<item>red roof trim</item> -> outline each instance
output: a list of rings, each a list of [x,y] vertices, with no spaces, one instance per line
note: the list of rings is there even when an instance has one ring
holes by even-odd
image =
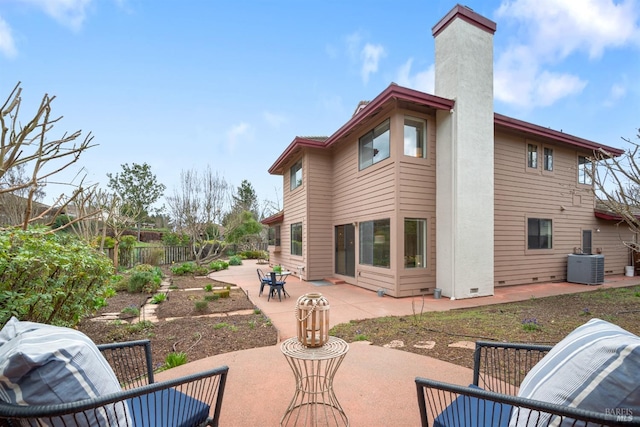
[[[283,222],[284,217],[284,213],[285,212],[281,211],[269,217],[265,218],[260,222],[265,225],[269,225]]]
[[[619,215],[613,214],[595,210],[594,213],[595,217],[600,219],[609,220],[614,220],[621,221],[624,219]]]
[[[293,141],[278,158],[268,170],[270,174],[275,174],[291,153],[298,147],[327,148],[338,141],[358,124],[368,116],[379,109],[388,102],[395,99],[412,102],[428,106],[436,109],[449,110],[454,107],[455,101],[400,86],[393,83],[363,108],[324,142],[297,137]]]
[[[459,18],[470,24],[475,26],[480,29],[492,34],[496,32],[497,25],[496,23],[475,12],[470,8],[458,4],[432,28],[432,34],[434,38],[443,31],[447,26],[453,22],[455,18]]]
[[[610,154],[616,156],[624,154],[624,150],[614,148],[568,134],[523,121],[495,113],[494,116],[494,122],[496,126],[503,126],[510,129],[520,131],[537,136],[549,138],[559,142],[562,142],[580,148],[591,150],[603,149]]]

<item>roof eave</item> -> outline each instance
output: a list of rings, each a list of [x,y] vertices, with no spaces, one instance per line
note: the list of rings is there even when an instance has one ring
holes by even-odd
[[[509,129],[523,132],[529,134],[551,139],[563,143],[591,151],[604,150],[608,155],[617,156],[624,154],[624,150],[619,149],[601,144],[558,131],[506,116],[494,112],[494,123],[499,126],[503,126]]]
[[[393,83],[375,98],[370,102],[325,141],[321,142],[298,137],[294,139],[291,143],[268,170],[269,174],[282,174],[282,166],[296,149],[301,147],[322,148],[328,148],[338,141],[362,121],[379,109],[391,100],[402,100],[417,103],[441,110],[449,110],[453,108],[455,104],[454,100],[440,97],[400,86]]]

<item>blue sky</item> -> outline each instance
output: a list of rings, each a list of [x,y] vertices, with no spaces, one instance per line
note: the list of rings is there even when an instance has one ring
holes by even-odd
[[[3,101],[19,80],[23,87],[22,120],[28,120],[44,93],[56,96],[53,113],[65,117],[55,126],[53,135],[79,130],[92,133],[97,146],[83,154],[78,163],[57,177],[69,182],[81,168],[88,180],[106,186],[108,173],[119,173],[121,163],[148,163],[169,194],[179,187],[180,171],[191,169],[202,171],[209,165],[236,188],[244,178],[250,181],[261,199],[282,203],[282,179],[266,172],[295,136],[330,135],[349,119],[360,100],[371,100],[392,82],[427,92],[433,92],[434,41],[430,30],[457,2],[438,0],[351,0],[266,1],[144,0],[0,0],[0,97]],[[626,148],[621,137],[635,139],[640,120],[640,0],[503,0],[469,0],[465,4],[498,24],[494,39],[494,111],[611,146]],[[47,200],[66,189],[49,186]]]

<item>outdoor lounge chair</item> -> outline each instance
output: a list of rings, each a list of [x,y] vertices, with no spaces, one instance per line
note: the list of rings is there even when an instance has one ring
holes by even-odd
[[[122,391],[76,402],[50,405],[35,405],[27,406],[11,404],[0,401],[0,426],[30,425],[77,426],[97,425],[156,426],[218,426],[228,367],[224,366],[198,373],[158,383],[154,382],[150,340],[142,340],[122,343],[106,344],[97,347],[111,366],[122,387]]]
[[[473,385],[467,386],[455,385],[419,377],[415,378],[418,402],[422,426],[505,426],[577,425],[582,426],[640,426],[640,418],[629,409],[621,408],[611,408],[607,411],[604,405],[602,412],[589,411],[565,405],[560,405],[517,396],[519,386],[526,375],[553,347],[548,346],[491,342],[477,342],[474,357]]]

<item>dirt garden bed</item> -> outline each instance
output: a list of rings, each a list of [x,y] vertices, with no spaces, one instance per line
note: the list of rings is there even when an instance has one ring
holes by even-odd
[[[83,319],[78,328],[98,344],[139,339],[151,339],[154,365],[161,366],[170,352],[185,352],[189,361],[227,352],[277,344],[277,330],[264,315],[256,309],[241,288],[231,287],[229,298],[221,298],[207,303],[204,310],[196,308],[196,301],[203,301],[205,296],[214,294],[203,289],[209,284],[213,288],[224,288],[229,284],[205,278],[196,278],[188,276],[174,276],[167,300],[159,304],[157,310],[158,321],[152,323],[139,316],[128,315],[121,310],[130,312],[142,306],[151,295],[125,293],[119,292],[107,301],[108,305],[100,310],[93,318]],[[119,313],[120,320],[106,322],[93,320],[107,313]],[[138,316],[140,321],[136,323],[129,323]]]

